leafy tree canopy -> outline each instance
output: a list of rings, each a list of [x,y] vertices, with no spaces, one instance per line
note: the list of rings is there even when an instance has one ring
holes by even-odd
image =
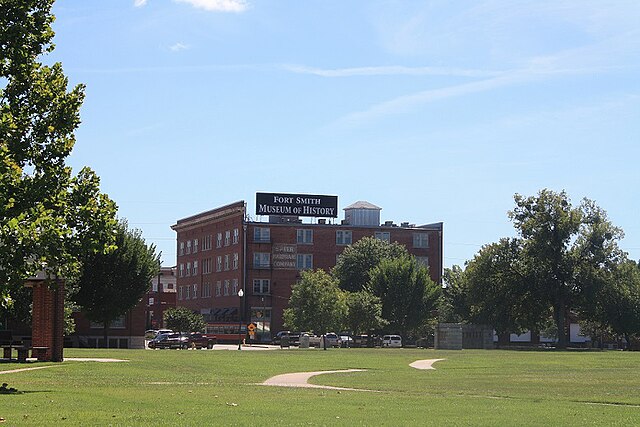
[[[51,27],[54,17],[50,12],[54,0],[0,0],[0,189],[0,293],[7,302],[10,290],[20,286],[24,279],[42,270],[49,274],[68,277],[78,272],[80,255],[91,252],[102,252],[112,244],[116,206],[107,196],[99,192],[99,179],[91,169],[85,168],[75,177],[66,162],[75,143],[75,131],[80,123],[79,110],[84,98],[84,88],[81,84],[68,91],[68,81],[59,62],[48,67],[40,62],[41,56],[52,51],[53,31]]]
[[[414,257],[408,255],[390,259],[383,259],[371,273],[370,289],[372,293],[380,298],[382,302],[382,317],[389,322],[388,330],[406,335],[415,331],[427,322],[429,318],[434,316],[441,293],[441,287],[431,280],[428,269],[417,261]]]
[[[154,245],[147,246],[139,230],[129,230],[126,221],[121,221],[117,227],[116,242],[116,249],[106,253],[87,253],[82,261],[82,270],[78,280],[71,284],[77,286],[77,293],[72,297],[90,320],[104,323],[106,328],[111,321],[135,306],[149,289],[153,278],[158,274],[160,263],[160,255],[156,254]]]
[[[367,291],[362,291],[358,292],[346,292],[346,299],[347,309],[346,324],[347,328],[355,334],[365,333],[374,330],[378,330],[389,324],[386,320],[382,318],[382,304],[380,298]]]
[[[344,292],[340,290],[337,280],[323,270],[303,271],[299,282],[293,286],[288,308],[284,312],[284,323],[290,328],[302,331],[313,331],[317,333],[324,333],[332,331],[340,331],[343,326],[347,310],[346,299]]]
[[[341,289],[352,292],[357,292],[366,289],[370,279],[370,274],[373,269],[379,265],[382,260],[408,256],[408,251],[404,246],[398,243],[389,243],[385,241],[371,237],[366,237],[345,248],[345,249],[338,259],[337,263],[332,272],[332,273],[338,280]]]
[[[166,326],[174,331],[183,332],[202,332],[205,330],[206,324],[202,315],[194,312],[186,307],[176,307],[165,311],[163,315],[163,319]]]

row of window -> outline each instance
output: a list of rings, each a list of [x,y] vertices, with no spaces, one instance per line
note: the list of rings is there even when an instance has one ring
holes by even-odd
[[[216,248],[219,248],[237,244],[239,243],[239,228],[225,231],[223,235],[222,231],[216,234]],[[193,254],[199,252],[199,239],[195,239],[179,242],[179,256]],[[207,235],[203,237],[201,251],[212,250],[212,235]]]
[[[238,294],[239,286],[238,279],[217,281],[215,285],[215,297],[228,296],[235,296]],[[185,300],[196,299],[199,297],[198,290],[198,284],[188,285],[178,287],[178,300]],[[270,279],[253,279],[253,295],[266,295],[270,294]],[[210,298],[212,295],[212,287],[211,283],[207,282],[201,285],[201,298]]]
[[[237,270],[239,267],[239,253],[234,253],[232,254],[227,254],[223,256],[221,255],[216,257],[216,270],[217,272],[233,270]],[[196,261],[179,264],[179,277],[184,277],[197,276],[199,264],[197,260]],[[213,262],[212,258],[202,259],[202,274],[210,274],[213,270]]]
[[[313,244],[313,229],[298,229],[296,232],[296,240],[297,244]],[[350,245],[353,241],[353,232],[349,230],[336,230],[336,245]],[[428,233],[413,233],[413,248],[429,248],[429,237]],[[254,242],[270,242],[270,229],[265,227],[256,227],[254,230]],[[390,232],[374,232],[374,238],[390,242]]]

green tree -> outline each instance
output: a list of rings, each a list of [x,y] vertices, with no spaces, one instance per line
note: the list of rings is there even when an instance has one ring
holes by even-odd
[[[383,259],[371,273],[370,288],[372,293],[380,298],[382,302],[382,317],[389,322],[388,329],[406,336],[415,332],[431,318],[435,316],[439,298],[441,294],[441,287],[431,280],[428,269],[411,256],[404,256],[390,259]]]
[[[347,308],[346,325],[349,330],[355,334],[364,333],[373,330],[377,330],[382,328],[388,324],[386,320],[382,318],[382,304],[380,298],[367,291],[362,291],[358,292],[346,292],[346,302]]]
[[[186,307],[176,307],[165,311],[163,315],[163,319],[168,328],[181,333],[184,332],[202,332],[205,330],[206,324],[202,315],[194,312]]]
[[[129,230],[126,221],[122,221],[117,225],[116,242],[116,248],[108,253],[89,253],[83,258],[81,274],[75,284],[77,291],[73,296],[74,301],[81,307],[83,312],[90,320],[104,324],[105,343],[107,336],[107,330],[111,321],[135,306],[149,289],[153,278],[158,274],[160,263],[160,255],[155,253],[155,245],[147,246],[139,230]]]
[[[80,122],[79,110],[84,98],[84,87],[80,85],[67,91],[68,82],[59,63],[47,66],[39,62],[40,57],[53,50],[51,24],[55,18],[50,12],[54,0],[0,0],[0,189],[0,295],[8,302],[8,290],[21,286],[24,279],[42,270],[52,276],[69,277],[78,271],[80,254],[103,251],[112,243],[116,206],[107,196],[99,192],[99,178],[86,167],[75,177],[66,162],[75,143],[74,133]]]
[[[444,286],[442,290],[443,292],[438,311],[438,321],[448,323],[458,323],[465,319],[469,318],[470,312],[470,308],[468,302],[466,284],[464,278],[464,271],[459,265],[454,265],[450,268],[444,268],[443,279]]]
[[[531,285],[531,279],[528,269],[528,264],[523,261],[522,240],[503,238],[497,243],[485,245],[467,265],[462,277],[463,286],[465,294],[463,303],[468,311],[463,317],[467,322],[491,325],[500,336],[512,332],[521,332],[528,329],[539,330],[549,313],[544,295],[537,294],[537,288]]]
[[[370,278],[370,273],[383,259],[391,259],[401,257],[408,255],[408,251],[404,246],[397,243],[389,243],[385,241],[371,237],[366,237],[345,248],[331,273],[338,279],[341,289],[352,292],[357,292],[367,288]]]
[[[617,242],[623,235],[622,231],[610,223],[605,212],[588,199],[584,199],[580,206],[573,208],[565,191],[558,193],[545,189],[539,192],[537,196],[525,197],[515,194],[516,207],[509,214],[522,240],[524,260],[528,265],[534,295],[544,297],[553,310],[553,316],[558,332],[558,347],[566,348],[568,331],[566,325],[567,314],[571,310],[581,310],[586,313],[595,301],[588,296],[598,295],[598,290],[610,285],[602,281],[611,275],[605,272],[612,269],[624,259],[625,255],[618,249]]]
[[[284,310],[283,316],[285,325],[292,329],[303,331],[313,331],[317,333],[324,333],[332,331],[338,331],[342,329],[347,311],[346,298],[344,292],[340,290],[337,280],[323,270],[309,271],[302,272],[300,281],[293,286],[288,308]]]

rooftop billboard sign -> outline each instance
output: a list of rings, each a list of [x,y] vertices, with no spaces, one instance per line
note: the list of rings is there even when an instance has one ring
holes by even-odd
[[[278,215],[293,216],[316,217],[327,217],[338,218],[337,196],[321,195],[295,194],[269,193],[256,193],[256,215]]]

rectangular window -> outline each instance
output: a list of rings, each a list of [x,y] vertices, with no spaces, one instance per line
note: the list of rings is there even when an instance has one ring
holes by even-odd
[[[184,277],[184,264],[180,264],[179,267],[179,277]]]
[[[185,274],[188,278],[191,274],[191,264],[189,261],[186,265],[186,272]]]
[[[253,294],[269,294],[270,292],[270,280],[268,279],[254,279],[253,282]]]
[[[194,261],[193,264],[193,275],[196,276],[198,275],[198,261]]]
[[[230,256],[227,254],[228,255],[224,255],[224,270],[227,271],[229,270],[230,266]]]
[[[202,247],[202,251],[209,250],[212,248],[212,236],[210,235],[208,235],[203,238]]]
[[[192,245],[192,241],[190,240],[187,241],[186,250],[186,254],[190,254],[191,253]]]
[[[203,274],[210,274],[212,271],[212,262],[211,258],[205,258],[207,259],[203,259],[202,266]]]
[[[230,282],[229,280],[225,280],[224,283],[224,294],[225,296],[229,296],[230,292]]]
[[[188,300],[191,298],[190,291],[191,293],[191,287],[189,286],[185,286],[185,299]]]
[[[237,295],[238,293],[238,279],[233,279],[232,282],[232,295]]]
[[[217,256],[216,263],[216,271],[220,272],[221,270],[222,272],[222,256]]]
[[[222,246],[222,233],[217,233],[216,247],[219,248],[223,247]]]
[[[313,242],[313,230],[309,229],[301,229],[297,230],[297,243],[300,244],[312,244]]]
[[[257,242],[270,242],[270,229],[268,228],[264,228],[256,227],[258,228],[254,228],[254,241]]]
[[[416,257],[417,262],[427,267],[429,267],[429,258],[427,257]]]
[[[197,284],[193,284],[192,287],[192,297],[193,299],[197,299]]]
[[[375,232],[374,236],[376,239],[388,242],[390,242],[390,233],[388,232]]]
[[[312,269],[313,269],[313,255],[311,254],[297,254],[297,269],[301,270]]]
[[[184,242],[180,242],[179,247],[179,255],[184,255],[184,244],[185,246]]]
[[[217,281],[216,284],[216,296],[219,297],[221,296],[221,281]]]
[[[198,252],[199,241],[198,239],[194,239],[193,244],[193,252],[194,254]]]
[[[270,253],[263,253],[257,252],[255,253],[254,254],[254,268],[269,268],[270,266]]]
[[[181,285],[178,289],[178,300],[183,300],[183,288]]]
[[[235,270],[238,269],[239,261],[239,255],[238,253],[234,253],[233,256],[233,264],[232,268]]]
[[[428,248],[429,246],[429,235],[426,233],[414,233],[413,236],[413,247],[416,248]]]
[[[206,298],[210,298],[211,296],[211,283],[208,282],[204,284],[203,291],[203,297]]]
[[[236,227],[233,231],[233,244],[238,244],[239,242],[239,229],[237,228]]]
[[[152,297],[150,297],[148,301],[148,305],[150,305],[150,306],[154,305],[154,298]]]
[[[352,231],[336,231],[336,244],[339,245],[351,245],[352,243]]]
[[[225,232],[225,246],[229,246],[230,244],[231,235],[229,230],[228,230],[226,231]]]

